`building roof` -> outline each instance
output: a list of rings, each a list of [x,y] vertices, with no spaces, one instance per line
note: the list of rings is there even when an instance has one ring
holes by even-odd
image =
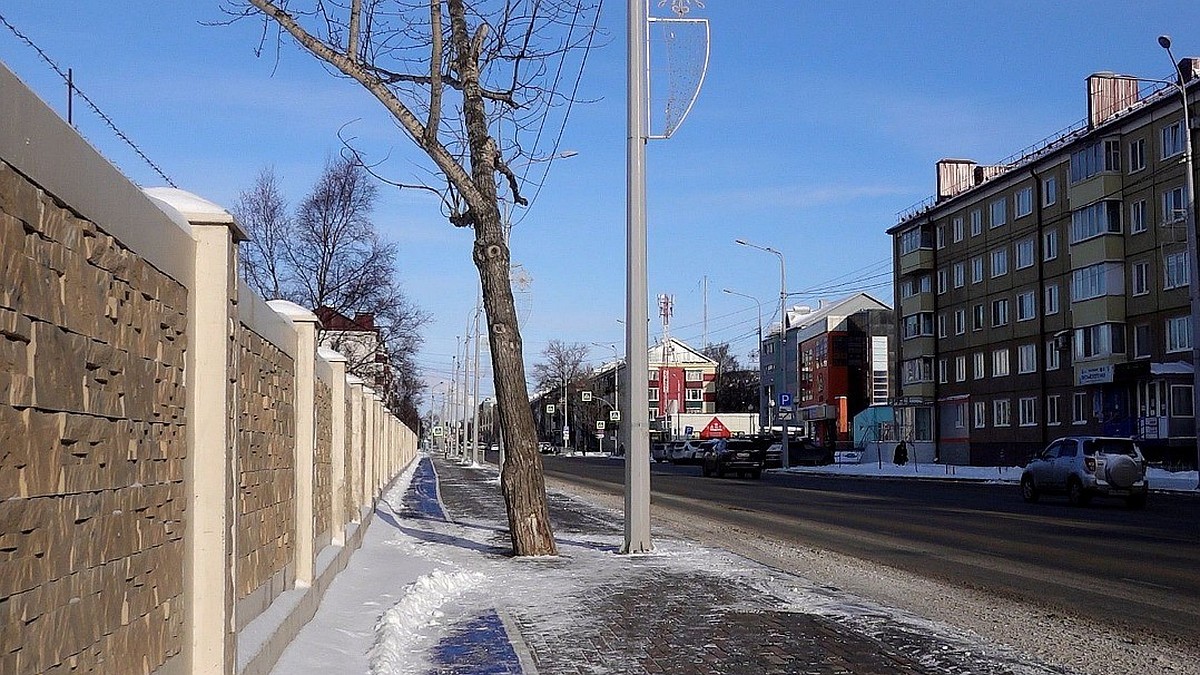
[[[373,332],[377,330],[375,325],[373,313],[357,313],[352,320],[335,309],[325,306],[320,306],[314,312],[319,319],[323,328],[330,331],[361,332]]]
[[[860,292],[842,299],[827,303],[821,302],[816,309],[801,305],[788,308],[788,331],[798,331],[798,339],[804,340],[826,332],[837,330],[839,325],[849,316],[868,310],[880,310],[889,311],[893,309],[887,304],[865,292]],[[778,324],[774,324],[768,334],[778,334]]]

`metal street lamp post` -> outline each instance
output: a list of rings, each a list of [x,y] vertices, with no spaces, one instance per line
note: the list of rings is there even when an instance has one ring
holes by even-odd
[[[786,316],[786,302],[787,298],[785,262],[783,254],[774,248],[754,244],[742,239],[736,239],[734,243],[773,254],[778,258],[780,269],[780,290],[779,299],[780,325],[776,357],[776,376],[780,379],[781,385],[774,391],[777,399],[787,386],[787,379],[785,371],[786,360],[784,356],[787,323]],[[785,469],[789,467],[789,443],[788,424],[785,418],[781,421],[782,439],[781,466]]]
[[[761,358],[761,352],[763,339],[762,330],[762,304],[756,297],[726,288],[721,292],[749,299],[756,303],[758,313],[757,324],[758,347],[760,354],[760,365],[758,401],[758,410],[762,418],[762,408],[764,405],[764,378],[762,377]]]

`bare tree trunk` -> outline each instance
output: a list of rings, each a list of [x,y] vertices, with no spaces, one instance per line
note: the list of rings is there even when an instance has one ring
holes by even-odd
[[[449,0],[448,6],[459,74],[464,83],[463,110],[470,145],[472,178],[482,198],[473,205],[475,238],[473,258],[480,275],[483,300],[489,327],[489,341],[493,358],[493,380],[500,412],[502,429],[509,450],[501,477],[501,486],[506,503],[514,555],[558,555],[549,519],[541,457],[536,445],[536,432],[525,383],[523,351],[509,277],[510,259],[502,224],[494,178],[499,152],[488,130],[487,116],[479,80],[478,46],[482,36],[469,37],[463,0]]]

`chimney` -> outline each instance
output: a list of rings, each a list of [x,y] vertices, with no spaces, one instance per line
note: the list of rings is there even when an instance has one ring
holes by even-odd
[[[936,163],[937,177],[937,201],[941,201],[952,197],[972,187],[972,180],[976,162],[966,159],[941,159]]]
[[[1139,91],[1138,82],[1134,79],[1120,78],[1111,72],[1105,71],[1092,74],[1087,78],[1088,94],[1088,118],[1090,128],[1096,128],[1117,114],[1126,110],[1139,101]]]

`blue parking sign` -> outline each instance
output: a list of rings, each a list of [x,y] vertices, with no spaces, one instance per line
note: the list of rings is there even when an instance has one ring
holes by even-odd
[[[790,407],[792,404],[792,394],[784,392],[779,394],[779,403],[780,407]]]

